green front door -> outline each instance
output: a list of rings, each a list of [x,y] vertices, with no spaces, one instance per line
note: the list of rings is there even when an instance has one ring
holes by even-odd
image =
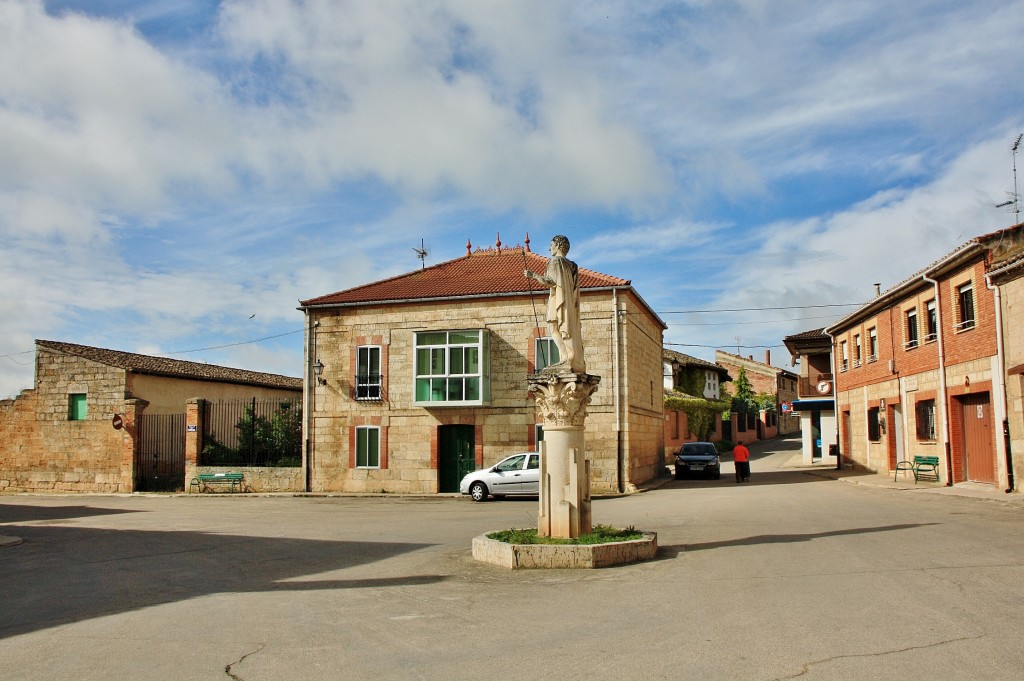
[[[459,483],[465,475],[475,470],[474,445],[474,425],[446,425],[439,427],[438,477],[439,485],[439,492],[446,493],[459,492]]]

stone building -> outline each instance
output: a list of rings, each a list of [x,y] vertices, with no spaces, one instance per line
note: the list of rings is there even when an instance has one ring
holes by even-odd
[[[306,316],[307,369],[305,399],[308,488],[313,491],[454,493],[463,474],[517,452],[535,450],[543,432],[532,396],[527,391],[527,376],[558,360],[545,320],[547,289],[523,276],[524,269],[544,273],[548,259],[530,251],[528,239],[525,247],[468,250],[464,257],[359,287],[302,301],[300,308]],[[591,486],[595,492],[625,491],[662,473],[663,401],[661,366],[663,324],[627,280],[579,268],[582,331],[587,371],[602,378],[588,409],[586,445],[591,464]]]
[[[249,398],[295,399],[301,395],[302,379],[60,342],[36,340],[34,388],[23,391],[17,398],[0,401],[0,492],[136,492],[151,472],[170,478],[174,489],[184,487],[185,401],[198,397],[214,400]],[[157,422],[172,429],[159,439],[151,438],[162,450],[154,464],[150,457],[158,452],[143,451],[143,431],[157,433]]]
[[[918,456],[938,456],[942,481],[950,484],[968,481],[1009,488],[1014,467],[1004,430],[1020,438],[1020,381],[1014,362],[1020,363],[1021,293],[1016,263],[1022,251],[1022,224],[975,238],[881,294],[877,298],[824,330],[832,336],[840,437],[844,457],[871,471],[896,471],[897,463]],[[999,273],[998,285],[993,283],[993,273]],[[996,299],[1006,297],[1006,306]],[[1008,395],[1018,401],[1008,404]]]
[[[686,395],[690,397],[701,398],[709,402],[716,402],[721,399],[720,386],[732,379],[726,369],[720,365],[665,348],[663,352],[663,371],[664,387],[667,397]],[[673,409],[667,407],[665,411],[665,456],[667,462],[672,461],[676,452],[683,443],[699,439],[697,434],[691,432],[689,415],[685,410]],[[723,439],[721,408],[714,410],[713,423],[706,439],[713,442]]]

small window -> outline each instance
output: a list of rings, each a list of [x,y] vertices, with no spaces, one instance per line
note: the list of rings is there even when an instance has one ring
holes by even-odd
[[[878,407],[868,408],[867,415],[868,437],[869,441],[878,442],[881,438],[881,433],[879,415],[880,417],[880,411]]]
[[[960,320],[956,327],[959,331],[974,328],[975,324],[975,314],[972,283],[969,283],[957,288],[959,320]]]
[[[917,348],[919,341],[917,311],[916,309],[911,309],[906,312],[905,319],[905,332],[906,340],[904,345],[906,349]]]
[[[868,354],[867,362],[875,362],[878,358],[878,343],[877,328],[873,327],[869,329]]]
[[[549,337],[545,337],[536,339],[535,356],[535,370],[539,372],[551,365],[557,364],[560,360],[559,350],[553,338]]]
[[[381,348],[377,346],[363,346],[357,348],[356,398],[360,400],[379,400],[381,396]]]
[[[535,454],[530,454],[527,465],[527,469],[539,469],[540,466],[539,461],[539,455]]]
[[[936,301],[933,299],[926,303],[926,312],[927,316],[926,323],[926,334],[924,340],[926,342],[932,342],[937,339],[938,329],[938,322]]]
[[[918,400],[915,406],[916,426],[917,439],[923,441],[932,441],[936,440],[936,412],[934,399]]]
[[[69,394],[68,409],[68,420],[85,420],[87,417],[87,395],[83,393]]]
[[[840,344],[841,355],[840,360],[840,370],[844,372],[848,370],[849,366],[848,352],[847,341],[843,340]]]
[[[854,368],[862,366],[862,356],[861,337],[859,333],[854,336]]]
[[[356,464],[357,468],[380,468],[380,429],[377,427],[357,427],[356,432]]]

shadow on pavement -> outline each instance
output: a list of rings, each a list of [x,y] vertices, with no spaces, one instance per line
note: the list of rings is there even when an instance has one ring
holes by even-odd
[[[689,477],[680,480],[672,479],[665,485],[664,489],[715,486],[737,486],[793,484],[830,481],[832,479],[824,476],[808,475],[802,471],[796,470],[778,470],[759,472],[756,468],[752,468],[750,480],[745,483],[736,483],[734,470],[732,462],[725,462],[722,467],[721,478],[716,480],[707,478]]]
[[[665,545],[658,548],[658,557],[676,557],[681,552],[689,552],[737,546],[803,542],[821,538],[902,530],[940,524],[938,523],[915,523],[831,531],[817,533],[795,534],[760,535],[730,540],[692,544]]]
[[[25,543],[3,551],[3,579],[0,585],[0,639],[67,623],[220,593],[232,593],[365,588],[431,584],[447,578],[441,575],[418,575],[405,577],[304,581],[300,578],[371,563],[431,546],[415,543],[333,541],[243,536],[187,531],[144,531],[21,525],[15,530]]]
[[[100,508],[85,506],[44,506],[0,504],[0,525],[7,523],[16,523],[36,521],[59,520],[117,514],[143,512],[138,510],[128,510]]]

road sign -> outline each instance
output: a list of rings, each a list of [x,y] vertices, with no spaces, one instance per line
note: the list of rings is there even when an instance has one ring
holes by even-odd
[[[115,430],[119,430],[123,428],[124,423],[123,416],[119,414],[114,414],[111,420],[112,425]]]

